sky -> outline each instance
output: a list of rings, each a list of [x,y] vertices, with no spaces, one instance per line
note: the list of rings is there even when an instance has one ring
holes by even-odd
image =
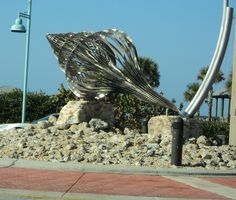
[[[28,87],[28,91],[42,91],[48,94],[56,94],[61,83],[67,86],[64,74],[60,69],[58,63],[46,38],[46,33],[58,33],[92,31],[98,31],[106,29],[115,28],[125,31],[132,39],[137,49],[138,55],[151,58],[159,65],[159,70],[161,75],[160,82],[160,86],[156,91],[163,92],[165,97],[169,99],[176,99],[178,107],[180,102],[184,102],[183,94],[189,83],[196,82],[196,78],[201,68],[209,65],[215,49],[220,28],[222,13],[223,0],[85,0],[32,0],[32,11],[29,62]],[[11,86],[23,89],[26,33],[13,33],[9,30],[17,17],[17,13],[27,11],[28,5],[28,0],[0,0],[0,7],[0,86]],[[233,57],[233,29],[224,61],[221,68],[226,77],[232,69]],[[236,0],[230,0],[230,6],[236,8]],[[220,89],[225,86],[222,84],[216,87],[216,90]],[[26,27],[27,20],[23,19]]]

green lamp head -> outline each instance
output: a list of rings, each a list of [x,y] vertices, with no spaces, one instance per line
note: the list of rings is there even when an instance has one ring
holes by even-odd
[[[23,26],[23,22],[21,18],[19,17],[15,20],[15,24],[13,26],[12,24],[11,31],[11,32],[15,32],[24,33],[26,32],[26,29],[24,25]]]

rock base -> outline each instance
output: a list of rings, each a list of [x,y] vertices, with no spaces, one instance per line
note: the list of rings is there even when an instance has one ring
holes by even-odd
[[[140,166],[160,168],[164,168],[171,167],[171,135],[160,135],[157,141],[149,140],[147,133],[140,133],[135,130],[125,128],[124,130],[114,129],[107,130],[106,123],[100,120],[90,120],[90,123],[85,122],[71,125],[67,124],[59,125],[54,125],[50,122],[44,121],[45,125],[41,124],[31,124],[23,129],[15,129],[0,132],[0,158],[24,159],[31,160],[42,160],[54,162],[70,162],[84,164],[89,164],[129,166]],[[236,146],[229,145],[215,146],[215,143],[203,136],[196,139],[192,138],[183,145],[183,154],[182,167],[188,169],[190,167],[215,170],[214,169],[226,170],[236,169]]]
[[[150,139],[154,139],[156,136],[158,139],[159,135],[172,135],[172,129],[173,123],[178,116],[169,116],[164,115],[160,116],[156,116],[151,118],[148,123],[148,134]],[[185,140],[190,138],[193,137],[197,138],[198,137],[202,134],[202,130],[198,121],[194,119],[184,119],[184,131],[183,136]]]
[[[113,114],[113,107],[111,104],[98,101],[95,100],[91,101],[80,100],[78,101],[70,101],[61,109],[59,117],[56,123],[57,125],[64,124],[78,124],[84,122],[88,122],[93,118],[97,118],[102,120],[106,122],[111,126],[113,126],[114,117]]]

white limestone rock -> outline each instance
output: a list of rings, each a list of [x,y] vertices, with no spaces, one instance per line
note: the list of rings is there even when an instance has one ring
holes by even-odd
[[[98,118],[106,122],[111,126],[113,126],[114,117],[113,114],[113,109],[112,104],[106,103],[99,101],[90,101],[80,100],[78,101],[70,101],[61,109],[59,117],[57,121],[57,124],[78,124],[82,122],[88,122],[93,118]]]
[[[156,116],[151,118],[148,123],[148,134],[149,140],[158,140],[159,135],[172,135],[172,129],[174,121],[179,117],[177,116],[170,116],[163,115],[159,116]],[[198,137],[202,134],[202,130],[198,121],[194,119],[184,119],[184,129],[183,136],[184,140],[186,140],[192,137]]]

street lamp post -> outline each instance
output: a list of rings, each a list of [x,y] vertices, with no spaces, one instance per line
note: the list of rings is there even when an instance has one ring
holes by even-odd
[[[24,75],[24,82],[23,91],[22,110],[22,123],[25,123],[26,105],[27,90],[28,74],[29,55],[30,37],[31,20],[31,16],[32,0],[28,0],[28,9],[27,13],[22,13],[20,12],[18,17],[15,22],[15,24],[11,27],[11,31],[13,32],[24,33],[26,32],[26,49],[25,58]],[[27,25],[27,29],[25,29],[24,25],[23,25],[21,17],[24,18],[28,19]]]

